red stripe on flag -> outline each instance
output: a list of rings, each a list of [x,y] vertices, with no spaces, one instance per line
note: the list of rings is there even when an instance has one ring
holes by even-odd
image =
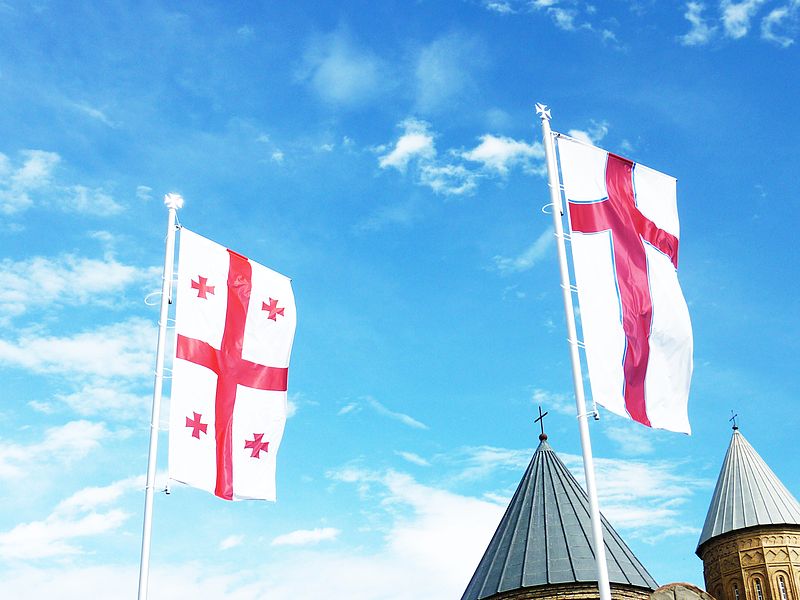
[[[646,409],[645,382],[650,350],[649,338],[652,321],[652,301],[649,286],[647,260],[643,243],[649,243],[668,256],[677,269],[678,238],[659,228],[638,210],[633,185],[633,162],[609,153],[606,168],[607,199],[598,202],[586,203],[569,202],[571,230],[584,233],[611,232],[613,258],[622,308],[622,325],[626,340],[626,348],[623,362],[625,407],[632,419],[651,427]]]

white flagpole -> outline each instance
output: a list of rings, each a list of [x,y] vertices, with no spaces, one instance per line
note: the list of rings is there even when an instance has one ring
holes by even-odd
[[[168,224],[162,286],[154,388],[150,430],[150,437],[142,542],[138,594],[138,600],[146,600],[148,593],[150,553],[152,523],[152,513],[156,468],[157,451],[163,379],[163,369],[169,305],[171,300],[177,210],[183,206],[183,198],[177,194],[165,194],[164,203],[168,209]]]
[[[550,192],[564,307],[565,311],[574,388],[582,449],[585,477],[590,506],[593,540],[597,566],[600,600],[611,600],[607,563],[597,496],[594,468],[588,423],[589,414],[587,413],[578,345],[572,296],[563,231],[563,215],[560,180],[557,167],[554,141],[550,126],[550,111],[545,105],[537,104],[536,109],[541,121]]]

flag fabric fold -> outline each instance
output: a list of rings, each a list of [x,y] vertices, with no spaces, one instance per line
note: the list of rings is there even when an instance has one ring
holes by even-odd
[[[169,443],[169,478],[208,491],[227,500],[254,499],[276,500],[276,458],[283,434],[287,411],[287,382],[289,361],[296,323],[296,311],[290,279],[182,227],[180,231],[175,327],[176,336],[171,389]]]
[[[563,187],[567,203],[572,253],[589,376],[593,399],[611,411],[651,427],[689,433],[688,399],[693,363],[693,344],[690,317],[677,277],[679,233],[675,179],[669,176],[587,144],[560,135],[557,140]]]

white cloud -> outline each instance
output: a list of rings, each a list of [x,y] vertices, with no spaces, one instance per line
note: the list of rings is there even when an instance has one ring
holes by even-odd
[[[119,528],[131,515],[119,509],[105,507],[119,499],[123,493],[144,485],[143,477],[135,477],[113,483],[108,486],[84,488],[59,503],[50,515],[43,520],[19,524],[9,531],[0,533],[0,556],[8,560],[23,560],[48,559],[82,553],[81,548],[76,543],[76,539],[96,536],[111,532]]]
[[[429,132],[429,123],[413,118],[407,118],[401,124],[403,132],[396,142],[392,151],[379,158],[379,166],[383,169],[392,167],[404,173],[411,159],[430,160],[436,156],[436,152],[433,135]]]
[[[737,39],[744,37],[748,32],[751,20],[760,6],[764,4],[766,0],[746,0],[739,2],[735,2],[732,0],[722,0],[720,6],[724,28],[727,35],[732,38]]]
[[[487,169],[504,176],[508,174],[509,167],[515,165],[521,165],[528,171],[532,171],[532,160],[536,159],[541,161],[544,157],[544,151],[539,141],[531,144],[508,137],[486,134],[480,137],[481,143],[471,150],[461,154],[467,160],[480,163]]]
[[[341,532],[339,529],[328,527],[323,528],[317,528],[309,530],[296,530],[286,534],[279,535],[272,540],[271,545],[276,546],[282,546],[286,545],[293,546],[302,546],[318,544],[323,541],[328,541],[335,540]]]
[[[68,464],[81,459],[100,446],[101,442],[110,436],[110,432],[103,423],[95,423],[83,420],[69,422],[64,425],[45,429],[44,435],[26,444],[14,443],[7,439],[0,445],[0,478],[15,479],[30,476],[30,471],[34,466]]]
[[[307,82],[323,101],[346,106],[355,106],[375,97],[382,89],[382,82],[388,80],[382,74],[384,67],[381,60],[368,50],[358,47],[343,30],[313,39],[306,49],[303,66],[298,74],[300,80]]]
[[[682,44],[688,46],[702,45],[708,43],[715,32],[717,28],[708,25],[707,21],[703,19],[702,14],[705,9],[705,5],[700,2],[687,2],[684,16],[691,25],[691,30],[679,38]]]
[[[509,274],[527,271],[540,261],[546,255],[553,243],[553,232],[548,228],[526,249],[519,255],[515,257],[505,257],[500,255],[494,256],[495,266],[496,270],[503,274]]]
[[[0,340],[0,358],[7,367],[18,367],[38,373],[54,373],[78,379],[86,376],[134,378],[152,374],[154,358],[155,325],[150,321],[139,318],[131,318],[125,321],[66,337],[45,336],[34,334],[23,334],[15,341]]]
[[[0,261],[0,323],[9,317],[20,315],[29,310],[44,306],[103,303],[114,306],[115,300],[126,287],[149,281],[157,282],[158,268],[140,268],[123,264],[108,256],[101,260],[66,254],[56,258],[35,257],[19,261],[7,259]]]

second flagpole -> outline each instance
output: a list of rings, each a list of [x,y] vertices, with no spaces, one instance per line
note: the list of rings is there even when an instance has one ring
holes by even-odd
[[[596,488],[595,475],[588,423],[589,412],[587,412],[579,353],[571,286],[564,239],[561,189],[556,160],[554,140],[550,126],[550,111],[545,105],[537,104],[536,109],[541,121],[543,140],[550,192],[564,307],[565,311],[573,380],[580,434],[587,492],[589,498],[593,539],[597,569],[600,600],[611,600],[611,596],[605,547]]]
[[[164,361],[168,314],[172,288],[177,210],[183,206],[183,199],[180,195],[171,193],[164,196],[164,203],[168,209],[168,223],[162,286],[153,399],[150,429],[150,438],[143,526],[138,595],[138,600],[146,600],[148,595],[150,551],[152,524],[152,512],[156,469],[157,449],[163,381],[163,365]]]

